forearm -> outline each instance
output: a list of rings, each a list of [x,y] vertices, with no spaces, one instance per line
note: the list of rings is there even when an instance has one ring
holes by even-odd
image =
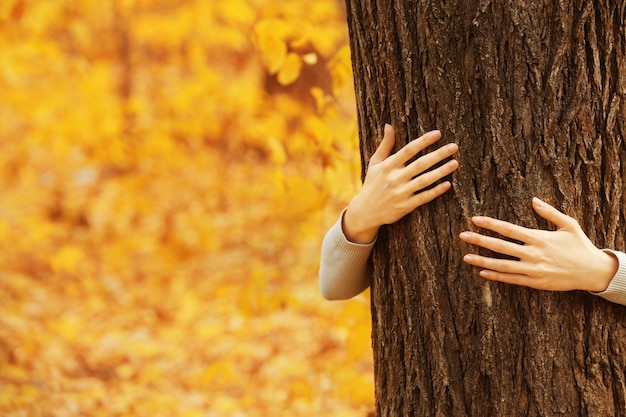
[[[319,280],[320,290],[325,299],[334,300],[349,299],[359,294],[369,286],[370,278],[370,272],[368,266],[368,260],[375,242],[367,244],[356,244],[347,240],[342,230],[342,221],[345,211],[344,211],[337,222],[329,230],[324,238],[322,245],[319,273]]]

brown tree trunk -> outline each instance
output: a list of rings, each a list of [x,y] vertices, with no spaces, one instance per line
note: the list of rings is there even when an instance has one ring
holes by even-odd
[[[531,196],[538,196],[576,218],[596,246],[626,250],[625,240],[626,116],[626,0],[505,1],[473,0],[346,0],[355,79],[363,166],[377,146],[385,121],[396,126],[397,148],[435,127],[443,132],[442,142],[458,142],[460,169],[452,176],[453,191],[382,230],[373,255],[372,310],[377,410],[378,416],[626,416],[626,309],[584,292],[552,293],[484,281],[461,258],[469,249],[457,239],[460,232],[469,229],[471,215],[485,214],[530,227],[550,228],[531,208]]]

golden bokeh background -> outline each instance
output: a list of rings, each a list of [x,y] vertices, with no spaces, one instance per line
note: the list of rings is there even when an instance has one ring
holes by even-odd
[[[317,275],[321,238],[360,185],[356,119],[346,19],[342,0],[295,2],[262,0],[3,0],[0,6],[0,414],[4,416],[220,416],[366,416],[374,403],[368,298],[365,294],[347,302],[327,302],[318,294]]]

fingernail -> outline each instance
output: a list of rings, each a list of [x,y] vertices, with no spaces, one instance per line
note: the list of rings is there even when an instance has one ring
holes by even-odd
[[[465,255],[463,259],[465,262],[470,263],[474,260],[474,257],[473,256],[468,254],[469,255]]]
[[[544,206],[544,202],[538,198],[537,197],[533,197],[533,203],[538,207],[542,207]]]
[[[463,239],[469,238],[470,234],[467,232],[461,232],[459,235],[460,238]]]

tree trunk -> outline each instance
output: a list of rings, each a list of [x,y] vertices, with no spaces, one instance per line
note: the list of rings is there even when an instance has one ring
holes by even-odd
[[[529,227],[551,227],[533,213],[530,199],[536,195],[577,219],[596,246],[626,250],[625,237],[626,113],[626,0],[507,1],[471,0],[346,0],[354,71],[363,167],[379,143],[385,121],[396,127],[396,149],[429,130],[441,129],[444,142],[458,142],[460,169],[452,176],[453,190],[392,225],[382,228],[373,254],[372,310],[377,416],[626,416],[626,309],[585,292],[546,292],[484,281],[461,258],[470,249],[457,238],[461,231],[470,229],[471,215],[489,215]]]

